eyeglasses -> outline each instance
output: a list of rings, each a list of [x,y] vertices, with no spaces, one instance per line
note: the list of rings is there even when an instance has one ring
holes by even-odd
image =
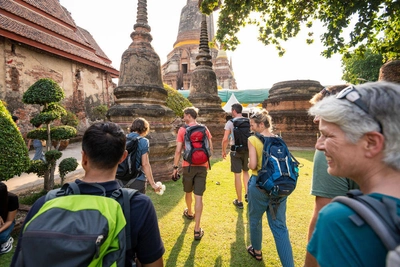
[[[380,128],[379,132],[383,134],[383,129],[382,125],[379,120],[378,120],[373,116],[371,115],[367,106],[361,99],[361,95],[356,88],[352,85],[344,89],[336,95],[336,98],[341,99],[345,99],[354,104],[361,109],[366,113],[372,117],[378,124]]]
[[[250,116],[250,119],[254,119],[255,118],[259,119],[259,116],[262,114],[258,113],[254,113],[254,114]]]

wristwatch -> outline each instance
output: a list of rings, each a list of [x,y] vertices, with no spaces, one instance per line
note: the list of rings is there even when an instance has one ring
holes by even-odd
[[[174,170],[175,169],[176,169],[180,168],[176,165],[173,165]]]

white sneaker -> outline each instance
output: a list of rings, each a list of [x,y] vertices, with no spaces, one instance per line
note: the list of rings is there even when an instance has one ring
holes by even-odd
[[[11,251],[13,247],[13,242],[14,240],[11,236],[5,243],[1,244],[0,250],[0,254],[4,254],[9,252]]]

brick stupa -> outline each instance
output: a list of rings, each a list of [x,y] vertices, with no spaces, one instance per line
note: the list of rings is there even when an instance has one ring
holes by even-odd
[[[150,141],[150,162],[152,166],[153,175],[156,181],[161,180],[169,180],[172,169],[173,158],[176,146],[175,137],[171,124],[175,118],[174,112],[166,106],[167,93],[163,86],[161,75],[160,59],[151,45],[152,37],[150,33],[151,29],[148,24],[147,13],[147,0],[138,0],[137,20],[131,35],[133,41],[127,50],[123,53],[121,63],[118,87],[113,91],[116,98],[115,103],[110,109],[107,115],[111,121],[119,123],[126,131],[136,117],[143,117],[150,122],[150,132],[147,137]]]
[[[213,137],[212,139],[214,150],[221,149],[221,144],[224,132],[225,117],[226,115],[225,111],[221,108],[221,100],[218,95],[217,82],[216,74],[212,68],[212,65],[210,51],[208,43],[207,24],[205,14],[202,18],[199,50],[199,53],[196,58],[196,67],[191,76],[190,91],[188,99],[196,108],[199,108],[199,116],[197,120],[198,122],[206,125],[209,129]]]

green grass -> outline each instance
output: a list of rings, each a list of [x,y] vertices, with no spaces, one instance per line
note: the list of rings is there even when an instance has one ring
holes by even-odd
[[[233,175],[230,171],[230,163],[229,159],[224,160],[218,159],[212,161],[212,170],[210,170],[207,178],[206,191],[203,198],[204,207],[200,226],[206,231],[202,241],[194,241],[193,235],[194,227],[194,221],[189,221],[182,216],[185,204],[181,180],[174,182],[165,182],[166,190],[162,196],[157,195],[148,188],[148,195],[153,200],[158,216],[160,228],[166,251],[164,255],[164,263],[166,267],[179,266],[236,266],[240,267],[255,266],[281,266],[272,235],[265,217],[263,219],[263,262],[258,262],[248,255],[246,248],[250,243],[248,217],[246,203],[243,210],[239,210],[231,203],[236,198]],[[303,166],[300,169],[300,175],[296,191],[288,198],[287,221],[296,266],[303,266],[306,248],[308,226],[313,210],[313,198],[310,194],[310,187],[311,183],[313,151],[293,151],[293,153]],[[0,255],[0,266],[9,266],[12,257],[12,253]]]

